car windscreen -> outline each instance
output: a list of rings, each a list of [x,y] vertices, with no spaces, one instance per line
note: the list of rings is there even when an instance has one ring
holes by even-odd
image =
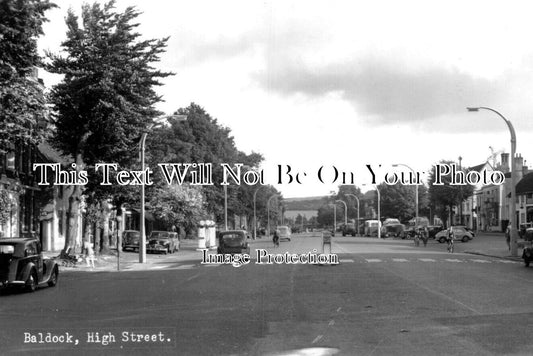
[[[278,231],[283,234],[285,234],[289,231],[288,227],[278,227]]]
[[[0,247],[0,254],[13,254],[15,249],[13,244],[1,244]]]
[[[167,232],[152,232],[150,236],[150,238],[167,238],[169,237],[169,233]]]
[[[125,236],[124,237],[128,239],[139,238],[140,238],[140,233],[138,232],[126,232]]]

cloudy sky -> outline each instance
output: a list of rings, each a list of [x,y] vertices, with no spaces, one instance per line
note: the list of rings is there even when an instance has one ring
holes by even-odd
[[[170,37],[167,52],[162,56],[159,68],[177,73],[157,90],[165,98],[158,108],[168,114],[193,102],[202,106],[223,125],[231,129],[239,150],[260,152],[265,156],[264,169],[268,183],[276,183],[277,165],[290,165],[293,171],[302,172],[302,184],[284,182],[276,187],[287,197],[329,194],[340,183],[320,183],[316,170],[325,166],[325,178],[332,179],[331,166],[354,175],[356,185],[369,184],[371,176],[365,166],[370,164],[382,173],[393,171],[392,164],[402,163],[424,173],[441,159],[456,160],[461,156],[464,167],[484,163],[493,151],[510,151],[510,135],[506,124],[495,114],[488,111],[468,114],[466,106],[486,106],[496,109],[512,122],[517,133],[517,150],[526,160],[533,159],[533,101],[529,100],[533,90],[533,22],[531,18],[533,7],[528,1],[296,1],[165,1],[117,0],[118,9],[133,5],[141,11],[139,32],[146,38]],[[40,48],[57,52],[66,32],[64,17],[69,6],[79,14],[83,0],[55,0],[60,8],[49,12],[44,36],[40,40]],[[58,78],[43,74],[47,86],[53,84]]]

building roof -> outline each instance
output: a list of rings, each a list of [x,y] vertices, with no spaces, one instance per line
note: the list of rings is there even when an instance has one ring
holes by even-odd
[[[44,158],[50,161],[50,162],[57,163],[65,164],[66,165],[72,162],[73,160],[68,157],[63,155],[53,148],[52,149],[51,145],[46,142],[43,142],[38,145],[38,149],[40,153],[44,156]]]
[[[516,186],[516,194],[518,195],[520,194],[533,193],[533,172],[527,174],[520,180]]]
[[[484,168],[487,163],[486,161],[485,163],[484,163],[468,168],[469,171],[475,171],[479,172]]]

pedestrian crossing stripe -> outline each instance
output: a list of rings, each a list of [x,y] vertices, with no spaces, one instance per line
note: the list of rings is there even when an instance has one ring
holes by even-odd
[[[425,262],[436,262],[436,260],[435,259],[427,258],[419,258],[420,261]]]
[[[410,262],[406,259],[400,258],[393,258],[393,261],[396,262]]]

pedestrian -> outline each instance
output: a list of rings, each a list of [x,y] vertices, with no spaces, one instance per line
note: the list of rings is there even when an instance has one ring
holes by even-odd
[[[505,234],[506,242],[508,246],[508,250],[510,251],[510,237],[511,231],[510,233],[511,227],[511,223],[509,222],[506,229]]]
[[[425,226],[422,230],[422,240],[425,248],[427,245],[427,244],[429,236],[428,228],[426,227]]]
[[[279,247],[279,236],[277,230],[274,232],[273,239],[274,247]]]
[[[87,241],[86,241],[84,246],[86,250],[86,262],[88,267],[95,268],[95,263],[94,265],[95,259],[95,253],[91,243]]]

